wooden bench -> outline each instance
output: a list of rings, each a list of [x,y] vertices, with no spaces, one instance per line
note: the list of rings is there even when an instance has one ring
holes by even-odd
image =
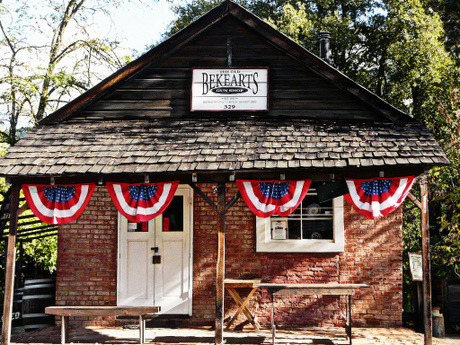
[[[157,316],[161,308],[157,306],[145,307],[112,306],[51,306],[45,308],[45,313],[53,315],[61,316],[62,323],[61,328],[61,344],[63,345],[68,342],[69,328],[69,316],[134,316],[139,317],[139,340],[141,344],[145,342],[145,320],[153,318]]]

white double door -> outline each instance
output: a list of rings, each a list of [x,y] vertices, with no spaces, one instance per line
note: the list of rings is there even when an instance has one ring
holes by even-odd
[[[161,306],[161,314],[191,315],[192,309],[192,260],[191,256],[192,216],[192,190],[187,186],[179,186],[169,207],[163,214],[146,223],[131,223],[123,216],[119,214],[119,235],[118,278],[118,305],[131,306]]]

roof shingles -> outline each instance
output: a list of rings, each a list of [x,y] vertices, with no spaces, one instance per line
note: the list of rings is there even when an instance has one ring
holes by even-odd
[[[419,165],[448,164],[446,157],[424,126],[416,124],[399,125],[373,122],[347,123],[306,119],[270,119],[252,116],[241,118],[166,118],[153,120],[127,120],[84,123],[64,123],[38,126],[23,138],[0,162],[0,174],[8,176],[99,173],[181,172],[210,171],[241,169],[272,169],[322,167],[334,168],[359,167],[381,167],[399,164]]]

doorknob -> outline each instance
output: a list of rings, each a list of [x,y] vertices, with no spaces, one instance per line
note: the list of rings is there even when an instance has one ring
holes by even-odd
[[[151,247],[151,250],[155,252],[153,253],[158,253],[159,252],[159,248],[157,247]]]

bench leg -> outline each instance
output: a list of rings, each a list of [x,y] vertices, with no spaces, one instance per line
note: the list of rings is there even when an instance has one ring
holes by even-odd
[[[276,331],[275,316],[274,301],[274,297],[272,292],[271,295],[271,301],[272,307],[271,314],[271,318],[272,336],[272,344],[275,345]]]
[[[352,345],[352,324],[351,305],[351,295],[348,295],[347,298],[347,302],[346,309],[347,307],[346,314],[346,330],[347,336],[349,340],[349,344]]]
[[[68,338],[69,338],[68,334],[69,330],[69,316],[61,316],[61,344],[64,345],[68,342]]]
[[[139,333],[140,331],[139,338],[140,344],[146,343],[145,342],[145,329],[146,321],[143,315],[139,315]]]

